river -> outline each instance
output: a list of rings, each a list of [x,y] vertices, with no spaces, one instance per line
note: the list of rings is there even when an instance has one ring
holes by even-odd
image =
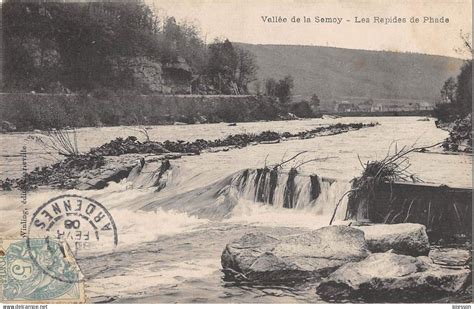
[[[263,302],[268,303],[321,302],[311,284],[293,287],[273,286],[242,286],[223,280],[219,258],[226,243],[249,231],[263,231],[276,235],[287,235],[327,225],[336,203],[349,186],[349,181],[362,172],[358,156],[362,162],[383,158],[391,146],[399,149],[405,145],[427,146],[442,141],[449,134],[435,127],[434,120],[421,122],[419,117],[390,117],[368,118],[349,118],[239,123],[235,127],[224,124],[204,124],[176,126],[155,126],[148,129],[152,140],[188,140],[222,138],[229,134],[246,133],[257,133],[267,130],[297,132],[311,129],[319,125],[341,122],[379,122],[380,126],[363,129],[337,135],[300,140],[290,140],[275,144],[263,144],[217,152],[208,152],[171,161],[173,168],[165,188],[158,193],[151,188],[138,189],[133,181],[109,184],[105,189],[94,191],[45,191],[29,192],[27,198],[30,213],[49,199],[63,193],[79,194],[93,198],[106,207],[114,218],[119,235],[119,246],[112,252],[85,252],[77,259],[86,277],[86,292],[91,301],[190,303],[198,302],[215,303]],[[300,167],[300,174],[313,174],[336,179],[336,184],[324,189],[324,198],[313,204],[290,209],[257,203],[240,192],[235,196],[236,202],[230,207],[214,193],[224,189],[226,180],[246,168],[260,168],[267,164],[277,163],[302,151],[307,151],[300,160],[320,159]],[[409,155],[412,171],[425,182],[440,183],[457,187],[472,187],[472,157],[467,155],[447,155],[439,153],[413,153]],[[27,146],[27,165],[29,169],[56,161],[28,138],[33,133],[0,134],[2,178],[19,176],[22,169],[20,151],[23,146]],[[0,229],[0,236],[18,237],[21,215],[20,192],[1,192],[0,201],[3,223]],[[84,128],[78,130],[78,144],[82,152],[98,146],[118,136],[141,135],[132,127],[109,127],[105,128]],[[343,219],[343,215],[338,214],[337,220]],[[301,188],[305,186],[302,179]]]

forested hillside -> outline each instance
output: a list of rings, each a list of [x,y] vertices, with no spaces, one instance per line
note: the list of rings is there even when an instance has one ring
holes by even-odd
[[[158,18],[148,6],[139,2],[132,3],[118,2],[58,3],[5,2],[2,7],[4,40],[4,92],[36,92],[57,93],[102,90],[131,90],[141,93],[155,92],[162,93],[183,93],[224,94],[247,93],[247,82],[252,81],[256,69],[251,55],[247,51],[234,47],[229,40],[217,40],[208,45],[204,43],[197,28],[191,24],[179,22],[172,17]]]
[[[292,75],[294,79],[294,93],[309,97],[315,93],[322,99],[329,100],[347,96],[356,97],[388,98],[399,99],[420,99],[434,101],[439,98],[439,90],[447,78],[458,74],[463,62],[459,59],[439,56],[405,53],[345,49],[328,47],[312,46],[262,45],[242,44],[237,45],[246,49],[255,55],[259,69],[257,75],[259,80],[264,80],[269,77],[279,78],[288,74]]]

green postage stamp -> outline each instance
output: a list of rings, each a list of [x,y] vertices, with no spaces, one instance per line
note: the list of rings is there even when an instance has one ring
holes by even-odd
[[[0,240],[0,302],[5,303],[85,303],[84,285],[81,272],[70,250],[66,244],[48,238],[44,239]]]

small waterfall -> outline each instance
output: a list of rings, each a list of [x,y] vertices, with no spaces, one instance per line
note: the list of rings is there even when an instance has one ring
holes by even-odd
[[[272,205],[276,208],[285,208],[302,210],[306,210],[317,215],[331,216],[341,197],[350,189],[350,182],[340,182],[315,175],[300,175],[294,168],[287,172],[283,172],[267,168],[252,170],[245,170],[234,177],[231,186],[236,192],[238,198],[260,203]],[[340,220],[344,219],[347,207],[347,197],[344,197],[339,206],[335,217]]]
[[[250,200],[257,202],[271,204],[274,198],[275,189],[277,185],[276,181],[278,176],[276,172],[267,168],[251,170],[244,170],[243,172],[233,179],[233,185],[238,187],[239,196],[245,199]]]
[[[265,168],[244,170],[202,186],[196,184],[182,191],[182,184],[177,178],[183,179],[179,166],[172,166],[166,161],[158,161],[154,162],[145,162],[141,167],[137,166],[130,174],[127,180],[136,188],[152,189],[160,194],[155,195],[140,208],[144,210],[150,210],[160,208],[167,210],[175,210],[184,211],[189,215],[194,215],[200,218],[209,218],[218,219],[232,216],[232,210],[241,202],[248,201],[247,205],[263,204],[280,211],[292,209],[298,212],[319,216],[331,217],[338,202],[341,198],[350,188],[350,182],[340,182],[317,175],[307,175],[301,174],[296,170],[282,171],[278,169]],[[342,221],[345,217],[347,206],[347,198],[344,198],[338,208],[335,219]]]

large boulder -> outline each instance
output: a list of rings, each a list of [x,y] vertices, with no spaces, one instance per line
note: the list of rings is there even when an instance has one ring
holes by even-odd
[[[388,252],[384,253],[374,253],[364,260],[359,262],[348,263],[334,272],[318,286],[316,291],[325,301],[340,301],[346,299],[360,299],[371,302],[402,302],[434,300],[446,295],[458,292],[464,288],[470,281],[471,272],[468,268],[460,269],[443,268],[433,263],[428,257],[414,257]]]
[[[349,262],[359,261],[368,256],[369,252],[362,231],[351,227],[343,226],[329,226],[308,233],[278,238],[261,233],[248,233],[241,238],[228,244],[222,254],[221,261],[224,273],[234,279],[239,280],[258,282],[283,282],[288,283],[326,276],[340,266]]]
[[[430,248],[429,240],[427,235],[425,226],[420,224],[408,223],[402,223],[400,224],[382,224],[367,226],[358,226],[357,228],[363,231],[368,245],[369,250],[375,253],[380,252],[385,252],[391,250],[397,253],[415,256],[428,255]]]

